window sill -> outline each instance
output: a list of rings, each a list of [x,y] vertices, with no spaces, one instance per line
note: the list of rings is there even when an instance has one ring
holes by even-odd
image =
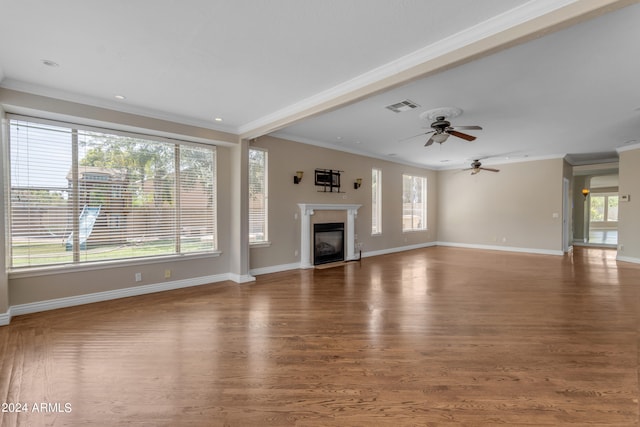
[[[269,241],[265,241],[263,242],[254,242],[249,244],[250,248],[250,249],[257,248],[271,247],[271,242]]]
[[[124,260],[115,260],[77,264],[64,264],[39,267],[28,267],[17,269],[9,270],[8,275],[10,279],[15,279],[40,276],[69,273],[84,271],[90,271],[140,265],[146,265],[160,263],[198,259],[219,257],[222,253],[221,251],[215,251],[213,252],[199,253],[176,255],[169,255],[160,257],[146,258],[140,258]]]
[[[407,234],[413,233],[428,232],[428,229],[426,228],[424,229],[417,229],[403,230],[402,233]]]

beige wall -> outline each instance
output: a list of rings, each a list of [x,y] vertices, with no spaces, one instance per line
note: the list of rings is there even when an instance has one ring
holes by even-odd
[[[631,195],[630,202],[621,202],[619,205],[619,215],[618,230],[619,234],[618,245],[618,258],[623,260],[625,259],[636,262],[640,262],[640,168],[637,167],[640,163],[640,148],[632,150],[624,151],[619,153],[620,160],[619,165],[619,195]]]
[[[562,251],[562,183],[564,163],[563,159],[552,159],[499,165],[500,173],[495,173],[484,171],[475,175],[457,170],[443,171],[439,173],[438,228],[438,241],[446,243],[526,249],[556,252]]]
[[[355,232],[358,242],[363,244],[363,254],[390,250],[435,241],[437,224],[437,173],[430,170],[402,165],[382,160],[289,141],[273,137],[261,137],[251,145],[268,150],[269,186],[269,247],[252,248],[250,252],[250,268],[254,269],[293,264],[300,262],[300,210],[297,203],[361,204],[355,223]],[[402,173],[424,176],[428,178],[428,231],[405,233],[401,231]],[[382,236],[371,236],[371,171],[374,167],[382,170]],[[344,171],[341,176],[342,193],[320,193],[314,184],[314,169],[331,169]],[[304,172],[302,183],[293,184],[293,177],[298,169]],[[356,178],[363,178],[361,189],[355,190],[353,184]]]

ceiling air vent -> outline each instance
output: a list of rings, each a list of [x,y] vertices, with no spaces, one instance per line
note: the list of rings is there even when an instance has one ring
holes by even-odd
[[[411,110],[416,108],[420,106],[409,99],[384,107],[396,113],[398,113]]]

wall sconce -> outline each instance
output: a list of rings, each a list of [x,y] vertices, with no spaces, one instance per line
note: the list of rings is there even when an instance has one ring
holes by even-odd
[[[585,199],[585,201],[587,197],[590,193],[590,190],[587,188],[583,188],[581,192]]]
[[[294,175],[293,180],[294,184],[298,184],[301,182],[303,175],[303,171],[297,171],[295,177]]]
[[[362,178],[357,178],[354,183],[354,189],[357,189],[361,187],[362,182]]]

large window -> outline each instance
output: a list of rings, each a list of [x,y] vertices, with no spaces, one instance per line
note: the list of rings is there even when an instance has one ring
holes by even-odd
[[[11,266],[15,268],[207,252],[217,249],[216,222],[216,196],[215,147],[195,145],[184,142],[167,141],[112,131],[99,130],[56,122],[43,121],[11,116],[9,124],[10,162],[10,220]]]
[[[403,174],[403,203],[402,230],[406,231],[427,230],[427,181],[426,177],[412,176]]]
[[[267,151],[260,149],[251,148],[249,151],[249,239],[250,243],[266,243],[268,240],[268,226],[267,228],[268,210]]]
[[[381,178],[382,170],[374,168],[372,170],[372,189],[372,205],[372,235],[377,235],[382,233],[382,189]]]
[[[590,222],[618,222],[618,194],[592,193],[590,197]]]

